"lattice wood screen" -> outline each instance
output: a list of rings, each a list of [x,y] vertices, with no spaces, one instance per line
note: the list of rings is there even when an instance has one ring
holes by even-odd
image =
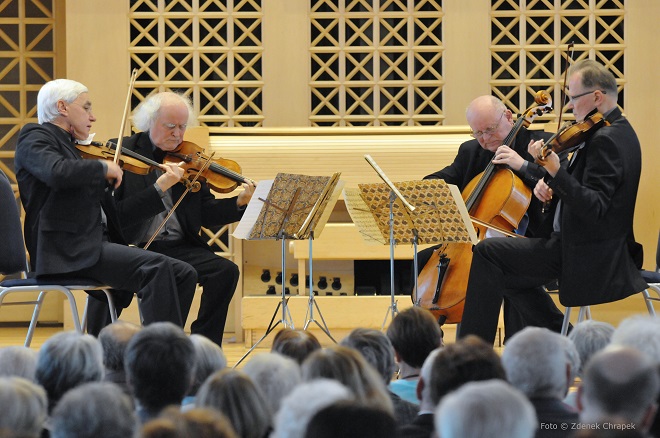
[[[36,101],[38,92],[42,85],[55,77],[56,69],[64,69],[63,56],[56,58],[57,39],[55,35],[58,28],[63,32],[63,15],[56,20],[56,0],[0,1],[0,168],[9,177],[12,182],[16,181],[14,173],[14,154],[19,130],[25,123],[37,121]]]
[[[311,103],[310,121],[312,126],[440,125],[444,119],[442,108],[442,90],[444,83],[442,72],[443,53],[442,32],[442,0],[311,0],[310,19],[311,39],[310,44],[311,74],[310,81]]]
[[[500,98],[513,110],[519,113],[532,104],[534,93],[543,88],[553,96],[555,107],[559,108],[565,62],[564,58],[568,44],[574,42],[573,61],[587,58],[597,60],[613,72],[619,85],[619,105],[623,106],[624,98],[623,89],[625,81],[624,70],[624,0],[492,0],[491,17],[491,93]]]
[[[261,0],[131,0],[130,14],[130,37],[129,50],[132,68],[137,68],[139,72],[133,98],[133,108],[152,92],[171,90],[184,92],[192,98],[200,123],[211,127],[260,126],[263,120],[262,99],[263,82],[262,73],[262,22],[263,14]]]

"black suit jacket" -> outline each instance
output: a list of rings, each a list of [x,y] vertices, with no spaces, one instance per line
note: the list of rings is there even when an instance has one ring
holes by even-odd
[[[161,198],[154,185],[157,178],[156,173],[152,172],[146,175],[139,175],[125,172],[122,185],[115,192],[118,213],[126,239],[132,243],[140,243],[146,223],[144,217],[151,217],[164,211],[165,207]],[[201,189],[197,192],[189,192],[174,212],[184,232],[186,241],[195,245],[208,248],[205,242],[200,236],[201,227],[211,227],[223,225],[238,221],[242,216],[243,212],[237,208],[236,197],[220,199],[216,199],[206,184],[202,184]],[[145,132],[124,138],[122,147],[135,152],[154,161],[153,146],[148,134]],[[174,203],[185,190],[184,184],[177,184],[170,189]]]
[[[642,247],[635,242],[633,231],[633,217],[641,169],[641,148],[637,137],[631,125],[616,107],[607,117],[610,126],[602,127],[589,138],[569,168],[560,168],[555,177],[547,177],[548,184],[561,200],[561,230],[562,264],[559,295],[561,303],[566,306],[581,306],[616,301],[643,290],[647,287],[640,274]]]

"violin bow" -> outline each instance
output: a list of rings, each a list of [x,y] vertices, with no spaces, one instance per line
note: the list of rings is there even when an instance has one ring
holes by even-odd
[[[567,51],[568,53],[570,50],[570,57],[567,55],[565,55],[565,65],[563,85],[561,91],[561,98],[560,96],[561,105],[559,111],[559,119],[558,121],[557,134],[561,129],[563,113],[563,109],[565,105],[566,95],[566,91],[567,73],[569,66],[569,60],[573,60],[573,55],[574,43],[572,42],[568,44]]]
[[[133,68],[129,84],[128,94],[127,95],[123,114],[119,131],[118,139],[114,156],[114,163],[118,165],[119,158],[121,155],[121,151],[123,138],[123,134],[125,127],[127,117],[130,106],[130,100],[134,86],[137,76],[138,70]]]

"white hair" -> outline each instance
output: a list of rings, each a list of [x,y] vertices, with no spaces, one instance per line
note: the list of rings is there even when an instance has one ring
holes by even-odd
[[[140,131],[146,132],[150,130],[158,116],[160,110],[163,105],[172,104],[177,104],[181,103],[187,106],[188,112],[188,126],[193,126],[197,123],[190,98],[184,94],[167,91],[153,94],[137,106],[133,113],[132,120],[134,127]]]
[[[72,103],[83,93],[88,92],[88,88],[79,82],[67,79],[58,79],[50,81],[43,85],[38,93],[37,100],[37,111],[39,124],[41,124],[54,121],[60,114],[57,107],[57,102],[61,100],[68,103]]]
[[[660,318],[647,315],[636,315],[625,319],[621,322],[612,335],[611,344],[614,345],[631,347],[643,352],[656,364],[660,364]]]
[[[0,382],[0,406],[2,406],[2,415],[0,415],[0,432],[10,432],[7,436],[31,438],[36,438],[40,436],[47,413],[48,404],[45,390],[40,386],[26,379],[18,377],[1,377]]]
[[[613,325],[605,322],[592,320],[585,320],[575,325],[567,337],[574,342],[574,344],[580,357],[581,365],[578,374],[582,375],[584,368],[591,357],[597,352],[605,348],[610,342],[615,329]]]
[[[24,346],[7,346],[9,347],[0,348],[0,376],[12,376],[21,377],[35,382],[35,374],[37,355],[36,351]]]
[[[294,390],[296,386],[300,384],[302,380],[300,366],[295,360],[277,353],[268,352],[256,355],[249,361],[245,365],[241,370],[252,379],[257,387],[262,391],[274,415],[279,409],[283,399]]]
[[[479,438],[483,437],[496,438],[533,438],[537,427],[537,418],[532,404],[523,394],[502,380],[494,379],[485,381],[471,382],[465,384],[455,391],[448,394],[441,401],[435,412],[434,421],[436,433],[443,438]]]

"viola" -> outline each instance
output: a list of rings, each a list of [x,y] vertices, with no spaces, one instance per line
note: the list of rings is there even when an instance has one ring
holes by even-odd
[[[584,121],[569,123],[562,127],[559,131],[546,141],[539,152],[537,159],[542,162],[551,152],[559,153],[566,150],[571,149],[586,141],[593,133],[602,127],[609,125],[602,114],[596,110],[588,114]]]

